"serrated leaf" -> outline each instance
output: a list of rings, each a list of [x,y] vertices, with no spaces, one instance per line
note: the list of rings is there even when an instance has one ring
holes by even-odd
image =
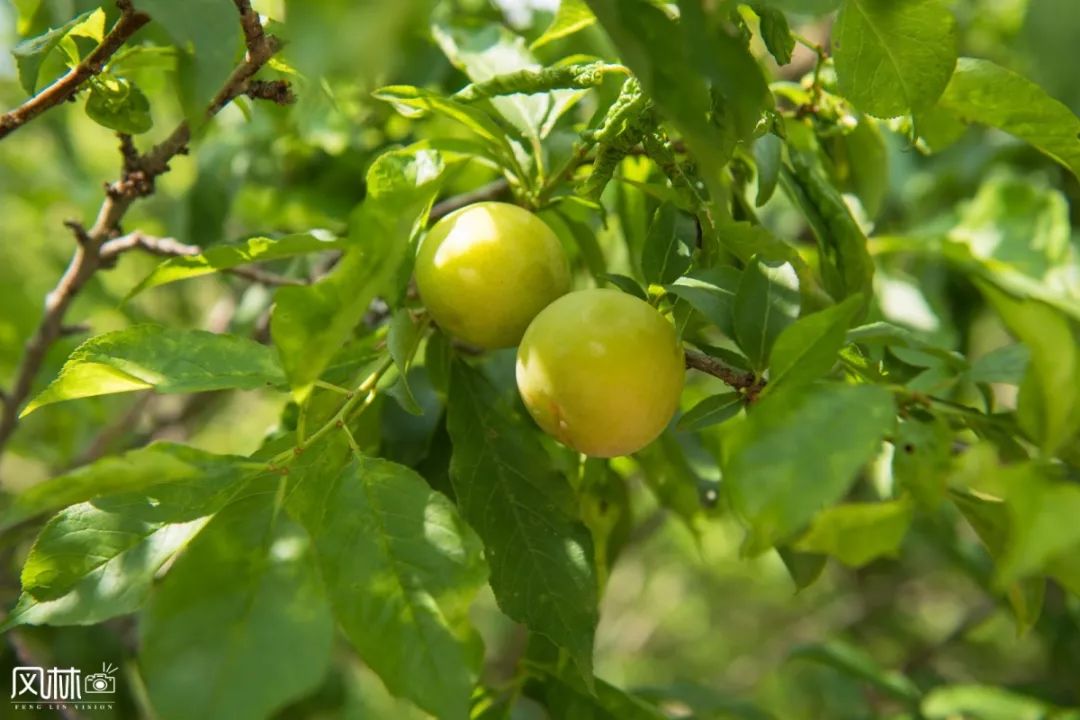
[[[664,203],[656,211],[650,224],[642,251],[641,266],[646,282],[652,284],[665,284],[673,282],[689,269],[691,262],[691,246],[688,242],[693,242],[692,227],[687,227],[693,223],[682,216],[672,204]]]
[[[101,13],[100,8],[79,15],[57,28],[52,29],[34,38],[23,40],[11,50],[17,65],[20,83],[27,94],[32,95],[36,92],[38,84],[38,75],[42,64],[48,56],[68,34],[71,30],[86,20],[95,13]]]
[[[338,240],[324,240],[310,233],[300,233],[276,239],[261,237],[251,238],[238,245],[219,245],[211,247],[196,255],[172,257],[162,262],[144,279],[129,292],[125,299],[130,299],[144,290],[249,264],[287,258],[310,253],[343,249],[344,243]]]
[[[139,325],[94,337],[79,346],[65,363],[56,379],[21,411],[24,416],[45,405],[73,399],[141,390],[153,390],[158,393],[187,393],[229,389],[251,389],[282,386],[285,379],[271,349],[250,340],[231,335],[163,327],[156,325]]]
[[[453,443],[451,477],[461,511],[483,540],[491,568],[491,585],[501,611],[566,649],[583,675],[591,677],[593,639],[598,618],[597,591],[591,536],[585,526],[567,516],[563,508],[570,491],[565,479],[552,469],[550,459],[522,421],[503,407],[497,392],[484,377],[459,361],[452,366],[447,426]]]
[[[438,151],[405,149],[384,153],[368,170],[368,197],[351,215],[347,253],[328,276],[309,287],[281,287],[276,294],[276,304],[271,320],[271,333],[294,394],[302,398],[364,316],[372,299],[390,286],[408,250],[410,239],[423,223],[432,202],[442,183],[447,166]]]
[[[794,547],[803,552],[814,552],[833,556],[850,567],[861,567],[882,556],[894,556],[905,536],[912,520],[914,507],[909,499],[871,503],[850,503],[827,508],[815,516],[809,531],[795,543]]]
[[[740,283],[742,273],[733,266],[721,266],[713,268],[693,271],[678,279],[675,283],[665,286],[667,291],[687,302],[707,320],[715,325],[728,337],[734,338],[735,332],[734,327],[733,310],[736,293]]]
[[[732,307],[734,336],[743,352],[751,362],[753,368],[760,373],[768,366],[770,354],[774,343],[782,331],[794,321],[797,310],[784,301],[781,294],[782,285],[778,282],[777,269],[755,257],[743,271]]]
[[[943,0],[845,0],[837,20],[832,44],[840,90],[856,107],[871,115],[886,118],[932,106],[946,88],[957,61],[957,32],[955,19]]]
[[[730,429],[723,446],[724,485],[734,508],[750,525],[744,551],[756,555],[802,530],[818,510],[839,501],[848,491],[860,470],[878,450],[882,439],[895,423],[895,409],[890,391],[870,385],[856,386],[820,383],[774,394],[757,403],[744,421]]]
[[[356,456],[329,475],[323,470],[303,474],[287,502],[291,512],[297,516],[309,532],[335,616],[359,654],[394,694],[406,697],[440,718],[463,720],[468,717],[469,699],[478,669],[479,656],[469,648],[476,640],[468,622],[468,608],[486,576],[479,540],[459,516],[455,507],[443,496],[435,492],[412,470],[382,459]]]
[[[113,76],[99,76],[90,82],[90,90],[84,110],[90,118],[104,127],[123,133],[135,135],[147,132],[153,125],[149,101],[139,88],[131,81],[125,78]]]
[[[860,294],[848,298],[840,304],[803,317],[786,327],[777,337],[771,352],[769,382],[765,392],[773,393],[776,389],[810,382],[828,373],[836,362],[838,354],[846,339],[846,334],[851,322],[863,302]]]
[[[275,511],[272,481],[264,492],[234,503],[215,515],[154,590],[142,617],[140,666],[152,704],[163,717],[197,716],[206,719],[253,720],[268,717],[281,707],[318,687],[329,665],[333,634],[333,621],[311,553],[310,542],[303,530]]]
[[[962,57],[957,64],[956,71],[937,105],[963,121],[997,128],[1027,142],[1080,177],[1080,119],[1065,105],[1052,97],[1036,84],[1025,78],[988,60]]]
[[[734,392],[728,392],[708,397],[698,403],[691,409],[681,416],[678,422],[678,430],[692,432],[720,423],[735,416],[742,408],[744,403],[742,394]]]
[[[181,493],[186,483],[198,481],[210,485],[217,483],[221,477],[234,477],[241,473],[243,458],[216,455],[185,446],[168,443],[156,443],[116,456],[106,457],[65,474],[33,485],[12,498],[10,503],[0,516],[0,530],[6,529],[22,521],[48,511],[115,494],[132,492],[177,483]],[[157,492],[170,492],[159,488]]]
[[[535,50],[551,42],[561,39],[593,25],[597,20],[584,0],[561,0],[553,20],[539,37],[530,44],[530,50]]]
[[[4,623],[9,627],[20,624],[94,624],[111,617],[135,611],[142,604],[158,570],[202,528],[207,518],[245,487],[246,475],[235,466],[233,458],[205,455],[187,448],[174,448],[175,455],[197,461],[189,465],[190,474],[165,478],[143,477],[138,490],[111,494],[65,508],[45,525],[26,560],[22,572],[23,595]],[[112,487],[98,490],[126,489],[136,483],[120,483],[111,477]],[[152,471],[150,462],[138,464],[143,471]],[[99,462],[98,473],[110,464]],[[69,498],[75,494],[73,489],[64,488]]]

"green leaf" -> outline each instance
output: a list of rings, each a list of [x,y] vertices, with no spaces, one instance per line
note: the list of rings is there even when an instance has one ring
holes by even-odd
[[[244,463],[242,458],[210,454],[190,447],[166,443],[156,443],[116,456],[106,457],[65,474],[33,485],[15,496],[0,515],[0,530],[7,529],[20,522],[45,512],[110,495],[157,488],[161,492],[170,492],[158,486],[177,483],[180,489],[190,482],[216,483],[220,477],[236,477]]]
[[[941,686],[930,691],[923,700],[920,709],[923,716],[929,720],[951,720],[962,717],[977,720],[1044,720],[1049,717],[1058,720],[1078,720],[1080,712],[1074,711],[1058,712],[1050,705],[1040,700],[1008,691],[999,687],[970,684]]]
[[[483,540],[491,568],[491,585],[501,611],[567,650],[583,676],[591,676],[593,639],[598,617],[597,588],[591,538],[586,527],[565,513],[571,488],[553,468],[538,441],[519,419],[502,406],[496,390],[476,371],[457,361],[453,366],[448,407],[448,428],[453,444],[451,475],[458,503],[464,515]]]
[[[744,405],[743,396],[736,392],[728,392],[708,397],[696,404],[693,408],[682,415],[678,422],[679,431],[693,432],[725,421],[737,415]]]
[[[238,473],[228,458],[215,458],[215,462],[185,478],[144,479],[145,488],[67,507],[49,521],[39,535],[22,569],[23,594],[5,622],[8,627],[20,624],[94,624],[114,616],[132,612],[142,604],[159,569],[203,527],[206,517],[220,508],[245,486],[245,476]]]
[[[682,21],[676,24],[663,10],[646,0],[588,0],[589,6],[646,92],[677,129],[701,167],[702,175],[715,201],[726,195],[718,182],[739,135],[748,136],[771,98],[760,68],[740,40],[698,18],[702,11],[697,1],[681,3]],[[710,121],[713,103],[707,78],[724,98],[734,119],[733,127],[722,127]]]
[[[309,539],[299,527],[277,514],[271,484],[265,491],[227,506],[210,521],[154,590],[142,618],[140,665],[153,706],[164,717],[192,716],[238,720],[264,718],[318,687],[328,667],[333,639],[333,621],[312,556]]]
[[[1030,348],[1030,362],[1020,386],[1017,414],[1020,425],[1040,446],[1045,453],[1053,454],[1080,431],[1080,346],[1069,320],[1054,309],[1036,300],[1017,300],[984,284],[980,285],[985,295],[1012,333]]]
[[[721,266],[702,270],[696,270],[678,279],[675,283],[664,286],[667,291],[687,302],[707,320],[715,325],[726,335],[733,338],[735,334],[733,314],[736,293],[743,273],[731,266]]]
[[[848,566],[861,567],[882,556],[895,556],[912,520],[914,506],[910,500],[901,499],[892,501],[844,504],[825,509],[815,517],[809,531],[796,542],[794,548],[804,552],[815,552],[834,556]]]
[[[864,303],[860,318],[864,317],[874,295],[873,280],[875,267],[867,246],[867,238],[839,192],[827,178],[818,156],[817,143],[805,125],[789,123],[789,156],[791,163],[791,172],[783,171],[781,177],[785,190],[806,218],[816,238],[819,251],[820,269],[825,288],[832,297],[839,300],[858,293],[863,295]]]
[[[886,118],[932,106],[945,89],[957,63],[957,32],[955,19],[943,0],[845,0],[834,28],[833,49],[840,90],[856,107],[871,115]]]
[[[156,325],[137,325],[130,328],[97,336],[81,344],[66,361],[58,377],[26,406],[21,415],[25,416],[44,405],[78,398],[151,389],[159,393],[187,393],[229,389],[252,389],[284,385],[284,377],[271,349],[250,340],[231,335],[163,327]]]
[[[469,701],[480,658],[469,646],[476,641],[468,621],[468,609],[486,574],[479,541],[447,499],[429,488],[421,477],[406,467],[381,459],[355,456],[347,465],[330,473],[320,465],[301,476],[288,501],[290,510],[300,519],[311,535],[319,567],[337,620],[367,665],[377,673],[392,693],[409,698],[427,711],[447,720],[463,720],[468,717]]]
[[[759,207],[763,205],[770,199],[774,192],[779,179],[780,169],[782,165],[782,154],[783,140],[771,133],[767,133],[759,138],[754,142],[753,149],[754,158],[757,170],[757,178],[758,184],[755,205]]]
[[[1048,481],[1033,465],[1023,465],[1001,471],[1000,481],[1006,486],[1006,505],[1010,515],[1008,540],[998,565],[998,583],[1003,587],[1025,576],[1042,571],[1046,564],[1080,544],[1080,525],[1074,521],[1080,511],[1080,487],[1074,484]]]
[[[167,32],[180,53],[178,65],[182,105],[188,120],[196,129],[205,122],[205,111],[211,100],[221,88],[241,57],[242,35],[235,5],[228,0],[189,0],[179,3],[169,0],[134,0],[134,6],[148,14]]]
[[[457,122],[477,135],[495,158],[507,168],[517,171],[522,175],[513,151],[507,139],[506,133],[496,120],[481,109],[411,86],[399,85],[380,88],[372,93],[372,97],[389,103],[403,116],[413,118],[421,117],[426,113],[431,112],[441,115]]]
[[[249,264],[274,260],[312,253],[342,249],[344,245],[341,241],[322,239],[311,233],[300,233],[276,239],[261,237],[251,238],[239,245],[219,245],[211,247],[198,254],[170,258],[162,262],[125,297],[127,301],[144,290]]]
[[[646,292],[636,280],[625,275],[617,274],[605,273],[603,279],[608,283],[623,291],[644,301],[648,301],[648,297]]]
[[[785,65],[791,62],[792,55],[795,45],[795,40],[791,33],[787,19],[783,12],[766,4],[760,2],[753,5],[754,12],[759,15],[761,36],[767,48],[779,65]]]
[[[1080,119],[1065,105],[1052,97],[1036,84],[1020,75],[986,60],[970,58],[960,58],[956,70],[938,105],[965,122],[981,124],[997,128],[1027,142],[1080,177]]]
[[[553,717],[575,720],[663,720],[668,717],[658,709],[644,700],[600,679],[595,679],[595,692],[590,692],[578,683],[573,683],[552,675],[546,675],[543,687],[530,690],[542,701]]]
[[[673,205],[664,202],[657,209],[649,227],[642,253],[641,266],[646,282],[652,284],[665,284],[673,282],[689,269],[691,262],[691,251],[694,227],[692,219],[681,215]]]
[[[984,182],[973,200],[964,207],[959,223],[949,231],[949,240],[968,246],[973,256],[981,259],[1009,265],[1027,276],[1067,289],[1073,280],[1071,274],[1076,255],[1071,242],[1068,204],[1063,194],[1019,178],[997,176]]]
[[[408,381],[408,373],[423,336],[424,325],[417,323],[409,310],[403,308],[394,312],[389,323],[387,338],[387,347],[400,376],[396,387],[400,388],[400,397],[403,409],[418,416],[424,412],[417,402]]]
[[[541,66],[525,45],[525,40],[497,23],[473,27],[437,24],[432,29],[434,38],[450,61],[467,75],[472,82],[481,83],[501,75],[520,70],[539,70]],[[536,151],[540,139],[546,136],[553,129],[555,121],[582,95],[580,90],[553,90],[548,92],[492,97],[490,103],[513,126],[533,142]]]
[[[849,132],[842,134],[831,142],[825,141],[831,156],[834,174],[842,190],[854,193],[868,217],[872,219],[878,216],[888,192],[890,171],[888,150],[878,123],[867,116],[860,115],[856,126]]]
[[[793,388],[770,396],[757,403],[744,422],[731,428],[723,446],[724,484],[734,509],[749,523],[750,529],[745,546],[746,553],[756,555],[802,530],[820,508],[828,506],[844,497],[862,467],[870,460],[895,422],[892,396],[884,387],[823,384]]]
[[[85,21],[93,14],[103,12],[99,9],[85,12],[73,18],[62,26],[50,30],[36,37],[24,40],[15,46],[11,51],[17,65],[20,83],[27,94],[33,95],[37,89],[41,65],[48,56],[68,34],[71,30]]]
[[[828,373],[835,363],[839,352],[845,342],[847,331],[862,302],[861,296],[855,294],[840,304],[803,317],[786,327],[777,337],[771,353],[769,382],[765,392],[775,392],[777,387],[786,387],[810,382]]]
[[[972,362],[966,377],[972,382],[979,383],[999,383],[1019,385],[1026,372],[1030,361],[1031,351],[1025,344],[1015,343],[1000,347],[981,356]]]
[[[120,77],[102,75],[90,81],[90,92],[85,105],[85,111],[90,118],[104,127],[124,133],[135,135],[147,132],[153,127],[149,101],[139,88],[130,80]]]
[[[386,152],[374,162],[367,174],[368,197],[351,215],[347,253],[329,275],[311,286],[280,288],[276,295],[276,305],[271,320],[271,332],[295,395],[302,398],[364,316],[372,299],[388,289],[408,251],[410,238],[418,231],[443,180],[446,166],[437,150],[404,150]]]
[[[885,669],[863,650],[845,642],[831,641],[827,643],[805,646],[794,651],[791,656],[792,659],[800,659],[818,663],[831,667],[847,675],[864,681],[895,699],[908,703],[917,703],[922,694],[916,685],[902,673]]]
[[[797,311],[784,301],[781,292],[782,285],[778,281],[778,268],[772,267],[755,257],[742,274],[732,308],[734,335],[740,347],[756,371],[760,373],[768,366],[772,346],[781,332],[793,322]]]
[[[894,440],[894,452],[892,466],[893,476],[899,488],[910,491],[918,502],[928,508],[936,508],[944,496],[953,446],[953,434],[947,422],[935,416],[928,419],[910,416],[899,423]]]
[[[553,20],[540,36],[530,44],[530,50],[535,50],[551,42],[561,39],[593,25],[597,20],[584,0],[561,0]]]
[[[821,575],[827,563],[827,557],[819,554],[799,552],[790,546],[778,546],[777,551],[788,572],[796,586],[797,590],[802,590],[814,583]]]

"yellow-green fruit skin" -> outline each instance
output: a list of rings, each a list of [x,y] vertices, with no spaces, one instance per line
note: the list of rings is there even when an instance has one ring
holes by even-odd
[[[649,444],[663,431],[677,409],[685,375],[684,354],[672,324],[647,302],[616,290],[596,289],[570,293],[552,303],[535,318],[527,330],[518,349],[516,372],[517,385],[525,406],[542,429],[575,450],[595,457],[611,457],[630,454]]]
[[[517,344],[531,321],[543,308],[570,289],[570,275],[567,257],[555,233],[536,215],[515,205],[496,202],[481,202],[462,208],[437,222],[422,243],[416,259],[415,276],[421,298],[437,324],[452,335],[468,343],[487,349],[511,347]]]

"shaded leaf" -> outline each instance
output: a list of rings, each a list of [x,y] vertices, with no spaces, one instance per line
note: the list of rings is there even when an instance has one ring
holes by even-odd
[[[678,422],[678,430],[692,432],[720,423],[737,415],[744,405],[743,396],[736,392],[729,392],[708,397],[698,403],[691,409],[682,415]]]
[[[683,217],[673,205],[664,202],[656,211],[649,227],[642,252],[641,266],[646,282],[652,284],[665,284],[673,282],[689,269],[691,262],[691,244],[693,240],[693,221]]]
[[[908,703],[918,702],[922,694],[914,683],[900,672],[886,670],[864,651],[847,643],[839,641],[833,641],[828,643],[806,646],[794,651],[790,657],[819,663],[833,668],[850,676],[864,681],[892,697]]]
[[[665,286],[666,290],[687,302],[710,322],[714,324],[729,337],[735,337],[733,311],[736,293],[743,273],[731,266],[722,266],[702,270],[695,270],[678,279],[675,283]]]
[[[828,373],[836,362],[839,351],[845,342],[847,330],[862,302],[861,296],[855,294],[840,304],[803,317],[786,327],[777,337],[771,353],[769,383],[765,392],[775,392],[777,387],[786,387],[812,381]]]
[[[262,718],[316,688],[328,668],[334,628],[330,612],[311,554],[310,543],[302,529],[276,513],[272,482],[265,491],[232,504],[215,515],[154,590],[142,618],[140,664],[154,708],[165,717],[190,716],[241,720]]]
[[[553,20],[540,36],[530,44],[530,49],[535,50],[551,42],[561,39],[593,25],[597,20],[584,0],[561,0]]]
[[[731,428],[723,446],[724,485],[734,508],[751,525],[744,550],[751,555],[758,554],[802,529],[819,510],[841,500],[856,479],[857,472],[878,450],[883,437],[894,425],[894,407],[891,395],[885,388],[821,383],[771,395],[758,403],[744,422]]]
[[[770,354],[774,343],[784,329],[793,322],[797,313],[797,307],[793,309],[783,301],[781,291],[782,286],[778,281],[777,268],[768,265],[756,257],[742,273],[732,307],[733,326],[735,338],[754,369],[760,373],[768,366]]]
[[[486,575],[479,542],[447,499],[429,488],[415,471],[385,460],[356,455],[343,467],[337,467],[329,474],[316,466],[301,475],[287,505],[307,528],[335,616],[352,644],[393,693],[411,699],[421,707],[447,720],[463,720],[468,717],[469,699],[480,659],[469,647],[476,640],[468,622],[468,607]]]
[[[516,416],[510,414],[502,405],[496,390],[476,371],[457,361],[452,367],[448,420],[448,427],[453,444],[451,475],[458,503],[464,515],[483,540],[491,570],[491,585],[501,611],[566,649],[583,675],[591,677],[593,640],[597,619],[597,588],[590,531],[564,512],[570,490],[564,478],[552,469],[551,462],[536,439]]]

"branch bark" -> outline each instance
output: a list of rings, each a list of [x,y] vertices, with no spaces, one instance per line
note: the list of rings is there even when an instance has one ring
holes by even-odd
[[[718,378],[731,387],[744,393],[748,402],[753,402],[766,384],[764,380],[756,377],[753,373],[741,371],[731,367],[719,360],[703,353],[688,349],[685,352],[685,364],[687,368],[700,371]]]
[[[106,196],[91,227],[85,230],[80,223],[69,223],[78,241],[73,257],[54,290],[46,297],[44,315],[37,329],[28,342],[13,386],[7,394],[0,417],[0,456],[17,425],[19,409],[28,396],[49,349],[62,334],[65,315],[73,300],[98,270],[111,264],[116,255],[103,257],[102,250],[106,243],[120,236],[121,221],[135,200],[153,193],[155,178],[169,170],[169,162],[178,154],[186,154],[191,134],[190,126],[185,120],[167,138],[142,156],[134,151],[130,138],[120,137],[123,168],[120,179],[106,185]],[[252,78],[280,48],[278,40],[262,30],[258,17],[247,0],[235,0],[247,43],[246,59],[237,67],[207,107],[205,116],[208,120],[235,98],[245,93]],[[128,11],[131,4],[124,2],[120,6]]]
[[[0,140],[49,109],[72,98],[89,78],[101,72],[107,62],[127,40],[149,21],[149,16],[133,9],[129,2],[118,2],[122,12],[120,18],[98,46],[77,65],[51,85],[13,110],[0,116]]]

